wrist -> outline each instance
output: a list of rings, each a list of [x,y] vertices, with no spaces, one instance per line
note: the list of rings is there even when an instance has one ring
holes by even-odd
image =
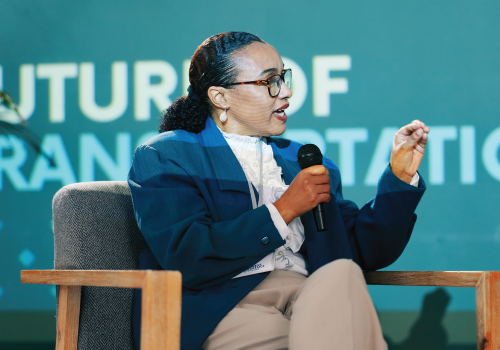
[[[413,175],[410,175],[403,171],[392,168],[391,164],[389,164],[389,167],[395,176],[399,178],[401,180],[409,184],[410,184],[413,177]]]
[[[286,205],[279,200],[274,203],[273,204],[287,225],[292,221],[294,220],[296,216],[294,212],[288,209]]]
[[[401,180],[409,184],[411,183],[412,177],[412,176],[405,174],[401,174],[397,175],[397,174],[395,175]]]

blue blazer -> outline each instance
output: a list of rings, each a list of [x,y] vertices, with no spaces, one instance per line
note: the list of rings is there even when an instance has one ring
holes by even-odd
[[[197,134],[179,130],[162,133],[137,148],[128,178],[138,225],[149,246],[140,256],[140,269],[154,269],[177,270],[182,273],[183,287],[181,332],[181,350],[198,349],[220,321],[239,301],[269,274],[263,273],[236,279],[231,279],[285,243],[275,227],[266,205],[253,210],[247,180],[241,166],[210,116],[204,130]],[[356,204],[343,198],[339,169],[328,159],[324,158],[323,164],[328,168],[331,181],[331,201],[326,204],[328,227],[327,232],[317,232],[312,212],[305,213],[301,218],[305,231],[305,241],[300,251],[308,261],[311,274],[323,265],[340,258],[353,259],[363,270],[376,270],[390,265],[400,256],[408,242],[416,219],[414,212],[425,189],[423,179],[417,188],[399,180],[388,167],[379,181],[376,197],[359,209]],[[282,168],[285,183],[289,185],[300,170],[295,158],[300,144],[284,139],[271,137],[267,141],[272,147],[277,164]],[[139,344],[140,316],[140,293],[135,292],[134,325],[137,348]]]

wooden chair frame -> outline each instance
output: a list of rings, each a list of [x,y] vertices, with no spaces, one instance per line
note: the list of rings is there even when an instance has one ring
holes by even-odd
[[[174,271],[128,270],[22,270],[21,275],[21,283],[46,284],[60,285],[57,327],[56,350],[77,350],[80,308],[81,286],[91,286],[137,288],[142,289],[142,302],[141,349],[148,350],[178,350],[180,346],[180,329],[181,311],[182,281],[180,272]]]
[[[477,338],[477,350],[496,350],[500,349],[500,272],[486,271],[375,271],[373,272],[364,272],[365,279],[367,284],[380,285],[423,286],[476,287],[476,316]]]
[[[58,315],[56,350],[77,350],[81,286],[98,286],[136,288],[142,288],[142,307],[141,350],[178,350],[180,346],[181,290],[182,283],[181,274],[176,271],[120,271],[98,270],[94,271],[82,270],[23,270],[21,274],[21,283],[48,284],[60,285]],[[500,272],[476,271],[376,271],[364,273],[367,284],[378,285],[427,286],[476,287],[477,350],[500,350]]]

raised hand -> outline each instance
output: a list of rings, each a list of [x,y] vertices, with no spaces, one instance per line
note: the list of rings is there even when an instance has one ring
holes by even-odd
[[[409,124],[399,129],[395,135],[390,160],[391,168],[394,174],[403,181],[410,183],[411,179],[418,169],[423,157],[428,138],[428,134],[431,129],[419,120],[414,120]]]

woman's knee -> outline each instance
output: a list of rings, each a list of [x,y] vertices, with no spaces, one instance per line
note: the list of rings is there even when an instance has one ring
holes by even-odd
[[[338,289],[342,290],[346,289],[346,294],[354,286],[366,286],[363,274],[360,268],[356,263],[349,259],[339,259],[325,265],[313,273],[308,279],[307,284],[330,291]]]
[[[325,265],[313,273],[315,274],[311,276],[318,275],[318,277],[341,276],[348,276],[363,277],[362,271],[359,266],[353,260],[349,259],[338,259]]]
[[[357,286],[366,286],[362,272],[358,265],[349,259],[338,259],[322,267],[309,276],[299,292],[302,297],[305,295],[322,294],[326,297],[330,297],[334,293],[338,293],[348,295],[352,289],[352,287],[357,288]]]

